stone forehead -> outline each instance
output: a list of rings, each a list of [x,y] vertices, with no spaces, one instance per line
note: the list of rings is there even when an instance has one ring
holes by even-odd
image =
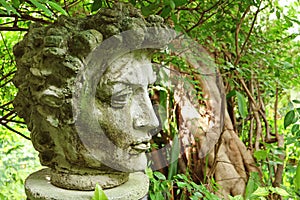
[[[120,82],[128,84],[139,85],[145,85],[152,84],[156,80],[155,75],[152,69],[152,65],[150,60],[147,55],[142,54],[130,53],[129,53],[117,59],[110,64],[108,68],[103,77],[102,81],[107,82],[107,81],[112,82]]]

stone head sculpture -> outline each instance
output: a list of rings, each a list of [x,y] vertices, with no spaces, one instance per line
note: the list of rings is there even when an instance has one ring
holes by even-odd
[[[33,25],[23,40],[14,47],[14,53],[17,64],[17,71],[13,81],[19,90],[14,102],[14,106],[19,116],[24,119],[30,131],[33,144],[39,155],[41,164],[47,166],[52,169],[51,180],[52,184],[65,188],[84,190],[92,190],[97,182],[104,188],[114,187],[126,181],[130,172],[143,170],[147,163],[145,152],[149,147],[150,131],[158,126],[158,121],[151,104],[147,89],[155,80],[149,55],[150,49],[163,47],[171,38],[172,33],[158,30],[165,27],[161,18],[157,16],[150,16],[145,20],[138,11],[130,6],[120,4],[111,9],[102,9],[98,14],[82,19],[73,19],[61,16],[56,23],[48,26]]]

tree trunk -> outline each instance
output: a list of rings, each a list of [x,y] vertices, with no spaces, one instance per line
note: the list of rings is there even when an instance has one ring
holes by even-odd
[[[250,173],[259,171],[250,152],[239,138],[235,131],[225,105],[223,84],[219,73],[209,76],[196,75],[196,78],[200,81],[203,92],[203,97],[207,100],[202,100],[203,105],[199,105],[199,100],[190,98],[194,90],[192,85],[188,91],[184,90],[187,86],[182,86],[187,83],[178,84],[175,91],[174,96],[179,111],[178,113],[179,133],[184,154],[181,156],[180,169],[183,174],[188,167],[192,173],[193,180],[196,182],[202,182],[210,183],[212,177],[220,187],[218,194],[226,198],[230,195],[243,195]],[[201,67],[194,64],[193,67],[197,68]],[[203,73],[208,74],[206,70],[202,70]],[[183,160],[186,161],[183,166]]]

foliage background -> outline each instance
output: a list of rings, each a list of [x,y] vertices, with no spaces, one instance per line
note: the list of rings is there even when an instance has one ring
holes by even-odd
[[[245,199],[266,198],[270,199],[283,198],[299,198],[300,180],[300,142],[299,115],[299,99],[293,102],[290,96],[291,91],[299,92],[300,56],[299,18],[300,1],[291,1],[287,3],[275,0],[249,0],[245,1],[233,0],[211,0],[199,1],[177,0],[160,0],[136,1],[130,0],[129,3],[142,10],[143,15],[157,14],[163,17],[174,29],[187,35],[205,47],[217,64],[224,80],[226,90],[228,110],[236,131],[243,142],[252,153],[258,165],[262,170],[262,183],[258,183],[255,175],[251,176],[246,190]],[[30,134],[26,130],[24,123],[16,116],[11,103],[17,91],[12,83],[12,78],[15,71],[15,65],[12,53],[13,47],[22,37],[31,23],[51,24],[59,15],[68,15],[74,17],[86,16],[95,13],[102,7],[110,7],[114,1],[92,0],[57,1],[51,0],[12,0],[8,1],[0,0],[0,29],[1,33],[0,88],[1,97],[0,102],[0,110],[1,116],[0,125],[0,199],[24,199],[23,187],[24,179],[30,173],[40,168],[37,159],[37,155],[28,140]],[[150,194],[154,199],[165,198],[196,199],[204,197],[211,199],[217,198],[210,192],[216,192],[218,186],[195,183],[188,174],[180,174],[178,169],[171,166],[158,172],[147,171],[152,183]],[[175,125],[164,130],[165,139],[173,140],[176,124],[175,120]],[[169,63],[188,73],[188,69],[176,59],[169,57]],[[172,110],[172,99],[166,108]],[[162,98],[161,103],[167,103],[166,99]],[[251,197],[250,193],[256,192],[256,196]],[[173,137],[168,136],[171,131]],[[196,87],[198,82],[193,82]]]

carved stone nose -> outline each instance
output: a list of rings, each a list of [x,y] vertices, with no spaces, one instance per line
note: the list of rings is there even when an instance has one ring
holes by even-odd
[[[159,126],[159,122],[153,110],[153,108],[151,111],[147,112],[143,112],[143,114],[142,115],[138,115],[134,117],[134,124],[133,124],[135,129],[145,129],[149,130],[154,129]]]

